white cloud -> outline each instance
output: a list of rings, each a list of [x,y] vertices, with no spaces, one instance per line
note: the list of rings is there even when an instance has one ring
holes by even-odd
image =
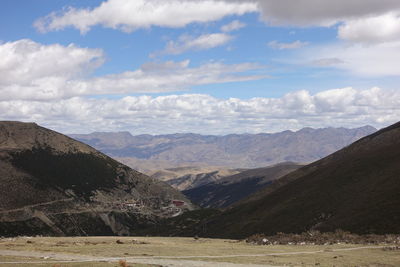
[[[213,84],[254,80],[266,78],[265,75],[257,75],[241,74],[241,73],[262,68],[261,66],[253,63],[244,63],[227,65],[219,62],[211,62],[192,68],[188,67],[190,61],[186,60],[181,62],[164,62],[159,64],[155,63],[147,63],[140,69],[133,71],[127,71],[123,73],[109,75],[80,82],[77,87],[83,88],[87,95],[94,94],[114,94],[170,92],[187,90],[196,85]]]
[[[298,61],[307,62],[311,62],[317,65],[321,63],[332,67],[344,70],[358,76],[372,77],[395,76],[400,76],[400,41],[398,42],[382,43],[370,45],[365,45],[361,43],[357,43],[349,45],[337,44],[322,46],[310,47],[309,50],[304,53]]]
[[[246,24],[239,21],[240,20],[235,20],[227,24],[222,26],[221,29],[222,32],[229,32],[233,31],[238,30],[246,26]]]
[[[343,21],[382,14],[396,10],[400,10],[400,2],[396,0],[338,0],[334,1],[328,0],[247,0],[159,0],[137,0],[133,1],[117,0],[109,0],[92,9],[82,9],[68,8],[57,13],[53,13],[36,21],[34,26],[42,32],[60,30],[66,27],[73,27],[78,29],[83,33],[88,32],[92,26],[99,25],[109,28],[118,29],[129,32],[139,28],[147,28],[152,26],[175,27],[183,27],[190,23],[197,22],[201,23],[218,20],[229,15],[242,15],[249,12],[260,12],[262,17],[266,22],[278,25],[309,26],[330,26]]]
[[[268,24],[279,26],[310,27],[315,26],[330,27],[338,25],[338,36],[340,39],[357,43],[377,43],[395,41],[400,41],[400,1],[396,0],[337,0],[333,1],[327,0],[299,0],[295,1],[289,0],[257,0],[262,19]]]
[[[28,39],[23,39],[13,42],[8,42],[0,45],[0,69],[1,73],[0,84],[20,82],[25,84],[39,78],[50,77],[59,77],[72,78],[80,76],[86,70],[92,70],[102,64],[104,60],[104,55],[101,49],[96,49],[80,48],[72,44],[64,46],[58,44],[44,45],[34,42]]]
[[[191,23],[203,23],[218,20],[229,15],[242,15],[249,12],[253,12],[257,11],[257,5],[252,2],[233,2],[214,0],[195,1],[191,0],[182,1],[180,0],[137,0],[133,1],[119,0],[109,0],[101,3],[101,5],[93,9],[81,9],[69,8],[57,13],[53,13],[36,21],[33,25],[41,32],[60,30],[66,27],[73,27],[80,30],[81,33],[86,33],[92,27],[96,25],[102,25],[103,27],[117,29],[127,32],[131,32],[140,28],[148,28],[153,26],[170,27],[172,28],[183,27]]]
[[[222,33],[213,33],[211,34],[205,34],[195,37],[188,35],[183,35],[179,37],[178,41],[169,41],[166,46],[166,47],[163,51],[154,53],[150,56],[153,57],[160,54],[172,54],[174,55],[181,54],[188,51],[196,51],[209,49],[224,45],[234,38],[230,35]]]
[[[347,21],[339,27],[338,31],[338,35],[341,39],[354,42],[369,43],[374,43],[396,41],[400,41],[400,13],[394,13],[390,12],[382,15],[364,18],[360,18]]]
[[[58,12],[54,12],[37,20],[33,25],[42,32],[61,30],[67,27],[73,27],[85,33],[94,26],[98,25],[127,32],[131,32],[137,29],[156,26],[176,28],[185,26],[191,23],[204,23],[218,20],[230,15],[241,15],[251,12],[259,12],[262,18],[267,24],[278,25],[288,25],[299,27],[319,26],[330,27],[339,24],[339,37],[348,40],[366,42],[382,42],[399,38],[399,27],[400,1],[396,0],[296,0],[230,0],[137,0],[133,1],[117,0],[108,0],[93,8],[76,8],[70,7]],[[237,29],[244,25],[236,20],[231,23],[222,27],[222,31],[227,32]]]
[[[290,129],[295,130],[306,126],[313,127],[324,127],[333,126],[354,127],[368,124],[378,127],[382,127],[398,121],[400,114],[400,92],[380,89],[375,87],[367,90],[360,90],[349,88],[326,90],[313,95],[306,90],[289,93],[279,98],[255,98],[244,100],[235,98],[221,99],[206,95],[193,94],[161,96],[157,97],[143,96],[136,97],[128,96],[120,99],[76,98],[43,102],[18,100],[12,101],[0,101],[0,113],[3,119],[29,121],[35,121],[40,124],[66,133],[79,132],[128,130],[135,134],[148,133],[153,134],[183,132],[194,132],[206,134],[212,134],[272,132]]]
[[[308,42],[304,42],[297,40],[291,43],[283,43],[275,40],[268,43],[268,46],[274,49],[282,50],[291,49],[297,49],[308,45],[309,44]]]
[[[338,58],[319,58],[321,59],[316,59],[311,62],[312,65],[319,66],[323,67],[336,66],[339,64],[341,64],[345,63],[344,61]]]
[[[79,48],[74,45],[64,46],[56,44],[52,45],[44,45],[28,40],[15,41],[0,45],[0,86],[0,100],[22,99],[37,100],[45,100],[87,95],[137,93],[162,92],[187,90],[196,85],[255,80],[265,78],[265,75],[259,75],[245,74],[263,67],[254,63],[226,64],[219,62],[211,62],[195,67],[190,67],[188,60],[177,62],[170,61],[158,63],[146,63],[140,69],[97,77],[90,77],[91,71],[100,66],[104,60],[104,53],[98,49]]]
[[[337,0],[333,1],[329,0],[278,0],[257,0],[262,17],[267,22],[276,25],[310,26],[330,26],[343,21],[382,14],[396,10],[400,10],[400,1],[396,0]]]
[[[89,73],[103,63],[104,57],[102,50],[96,49],[80,48],[72,44],[67,46],[63,46],[58,44],[48,45],[43,45],[27,39],[0,44],[0,99],[16,96],[21,98],[42,99],[64,97],[78,93],[72,91],[64,90],[69,84],[83,75]]]

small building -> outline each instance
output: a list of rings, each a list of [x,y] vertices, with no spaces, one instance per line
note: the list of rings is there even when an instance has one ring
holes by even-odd
[[[177,207],[179,207],[185,205],[185,202],[181,200],[173,200],[172,203]]]

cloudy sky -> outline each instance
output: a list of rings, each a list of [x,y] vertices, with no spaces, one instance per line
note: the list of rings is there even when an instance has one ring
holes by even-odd
[[[0,120],[34,121],[43,126],[66,133],[86,133],[94,131],[129,131],[133,134],[161,134],[183,132],[211,134],[275,132],[289,129],[294,130],[304,127],[358,127],[368,124],[380,128],[400,120],[400,1],[396,0],[225,0],[69,0],[1,0],[0,8]]]

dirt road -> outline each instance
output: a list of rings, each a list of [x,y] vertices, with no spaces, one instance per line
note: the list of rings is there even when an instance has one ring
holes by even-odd
[[[229,258],[234,257],[255,257],[278,256],[290,255],[313,254],[331,252],[348,251],[368,249],[382,249],[384,246],[366,246],[362,247],[345,248],[324,250],[307,251],[286,252],[259,254],[248,254],[226,255],[208,256],[210,255],[198,256],[157,256],[135,257],[126,257],[122,258],[129,263],[152,264],[156,264],[164,266],[176,267],[180,266],[195,267],[199,266],[204,267],[212,267],[216,266],[216,262],[210,261],[204,261],[204,259]],[[119,257],[103,257],[83,255],[60,253],[29,251],[3,250],[0,250],[0,256],[25,257],[45,259],[42,261],[24,261],[4,262],[0,262],[0,264],[18,264],[47,263],[66,263],[89,262],[116,262],[122,259]],[[255,267],[267,266],[268,265],[246,264],[239,264],[218,262],[218,266],[225,267],[242,267],[246,266]],[[189,260],[198,258],[203,260]]]

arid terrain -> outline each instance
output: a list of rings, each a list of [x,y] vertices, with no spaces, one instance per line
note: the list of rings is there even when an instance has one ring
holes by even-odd
[[[98,266],[102,267],[115,266],[140,266],[224,266],[228,267],[251,266],[362,266],[400,266],[400,250],[393,244],[358,245],[350,244],[318,245],[269,245],[263,246],[251,244],[241,240],[165,237],[30,237],[20,237],[18,238],[6,238],[0,239],[0,266]]]
[[[287,161],[302,163],[308,163],[326,156],[363,137],[376,131],[371,125],[358,128],[351,129],[343,128],[322,128],[318,129],[306,128],[296,131],[286,131],[275,133],[245,134],[231,134],[222,136],[193,134],[194,133],[159,135],[132,135],[128,132],[96,132],[89,134],[69,134],[70,137],[87,144],[137,170],[148,174],[152,171],[185,166],[199,166],[203,167],[216,166],[224,166],[228,168],[254,168],[263,167]]]

